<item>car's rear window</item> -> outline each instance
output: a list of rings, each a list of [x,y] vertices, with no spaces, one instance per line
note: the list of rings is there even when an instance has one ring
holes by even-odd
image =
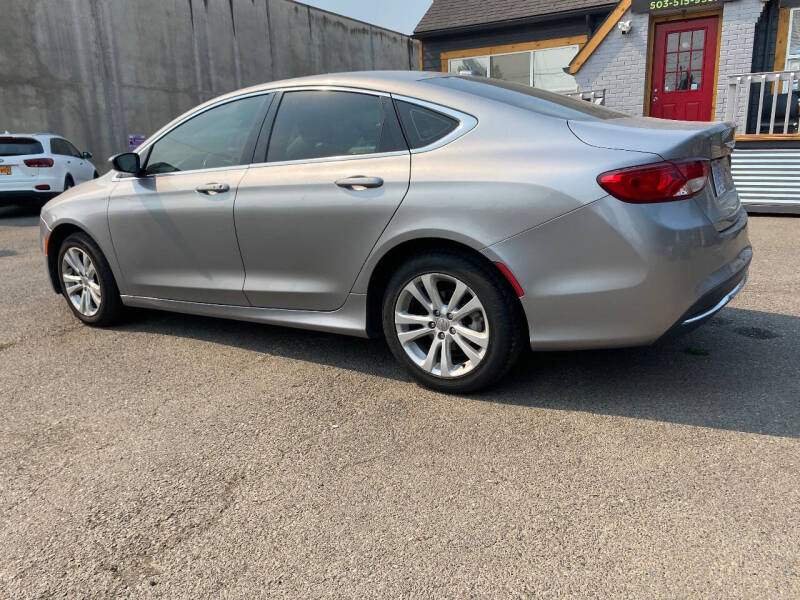
[[[35,154],[39,154],[43,153],[43,148],[40,142],[31,138],[22,138],[0,137],[0,156],[11,156]]]
[[[512,82],[473,76],[447,76],[435,78],[425,79],[425,83],[441,86],[472,94],[527,110],[555,117],[571,120],[601,120],[627,117],[629,115],[600,106],[588,101],[576,99],[560,94]]]

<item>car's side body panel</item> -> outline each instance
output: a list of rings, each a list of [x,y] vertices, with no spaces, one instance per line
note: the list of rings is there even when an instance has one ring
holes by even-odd
[[[352,291],[365,294],[373,270],[383,256],[399,244],[415,238],[445,238],[479,250],[576,209],[605,195],[594,179],[603,170],[657,161],[660,157],[647,153],[599,149],[586,145],[570,134],[565,121],[548,118],[538,118],[524,111],[500,107],[481,117],[476,128],[448,145],[430,152],[413,153],[411,160],[411,183],[405,199],[370,255]],[[516,131],[508,131],[509,121],[518,124]],[[486,156],[492,156],[492,165],[487,165]]]
[[[46,233],[51,234],[63,226],[75,227],[85,232],[97,243],[107,260],[120,290],[124,294],[125,280],[119,266],[110,233],[107,213],[110,195],[117,184],[112,174],[109,173],[99,178],[90,180],[82,185],[68,190],[49,202],[41,213],[41,219],[47,229],[42,231],[42,236]],[[57,248],[51,245],[49,253],[57,252]]]
[[[239,306],[169,300],[157,298],[124,295],[120,296],[125,306],[156,309],[189,314],[217,317],[304,329],[308,329],[361,337],[368,337],[366,332],[367,296],[363,294],[349,294],[341,307],[332,311],[299,310],[266,308],[250,306]]]
[[[122,177],[112,195],[108,211],[109,226],[123,275],[125,293],[130,295],[220,304],[249,305],[243,292],[244,270],[238,248],[233,218],[233,208],[237,187],[248,167],[210,171],[166,173],[142,178]],[[197,192],[196,188],[210,183],[228,185],[228,191],[210,194]]]
[[[386,156],[348,157],[342,160],[303,161],[294,164],[268,163],[252,166],[241,181],[235,207],[235,224],[246,273],[244,290],[252,306],[306,310],[335,310],[343,304],[367,256],[406,194],[409,180],[409,152],[403,151]],[[384,181],[380,187],[355,190],[337,186],[336,181],[355,176],[378,177]]]

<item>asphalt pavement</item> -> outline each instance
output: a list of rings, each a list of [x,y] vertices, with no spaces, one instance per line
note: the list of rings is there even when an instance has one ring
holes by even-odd
[[[106,330],[83,327],[49,286],[39,248],[36,210],[0,209],[0,598],[274,598],[521,597],[554,598],[800,598],[800,217],[751,217],[750,231],[755,253],[749,283],[733,303],[706,325],[687,336],[645,348],[608,351],[532,354],[524,359],[506,382],[486,393],[466,397],[436,394],[412,384],[381,342],[207,318],[137,310],[124,324]]]

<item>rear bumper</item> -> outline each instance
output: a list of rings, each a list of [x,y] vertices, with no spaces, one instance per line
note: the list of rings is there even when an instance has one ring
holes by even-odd
[[[652,205],[632,205],[607,197],[485,249],[488,258],[503,262],[511,269],[525,292],[521,300],[529,325],[531,346],[536,350],[564,350],[649,345],[671,331],[696,326],[723,307],[716,307],[745,277],[752,255],[744,210],[736,216],[735,225],[719,233],[699,205],[692,200]]]
[[[700,326],[714,316],[732,300],[743,289],[748,277],[748,271],[745,269],[704,296],[683,315],[679,321],[662,337],[684,334]]]

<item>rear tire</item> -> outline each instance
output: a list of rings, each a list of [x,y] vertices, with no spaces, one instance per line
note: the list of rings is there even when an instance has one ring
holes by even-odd
[[[63,191],[65,191],[75,186],[74,181],[71,175],[67,175],[64,182]]]
[[[84,233],[78,232],[68,236],[60,246],[57,262],[58,275],[62,293],[74,315],[83,322],[92,326],[109,326],[120,318],[124,310],[113,274],[102,252],[92,239]]]
[[[505,375],[515,363],[523,347],[524,321],[519,303],[508,284],[494,267],[475,257],[451,251],[436,251],[412,258],[398,269],[388,283],[383,300],[383,329],[390,350],[416,380],[425,386],[441,392],[454,393],[474,392],[493,384]]]

